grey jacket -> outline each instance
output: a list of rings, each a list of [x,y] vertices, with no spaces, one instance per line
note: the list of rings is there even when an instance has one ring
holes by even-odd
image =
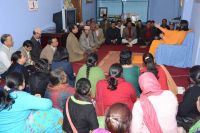
[[[87,39],[85,32],[82,32],[82,33],[79,40],[81,49],[86,52],[88,53],[89,51],[89,53],[92,52],[93,48],[97,47],[98,45],[93,38],[93,36],[91,32],[89,34]]]

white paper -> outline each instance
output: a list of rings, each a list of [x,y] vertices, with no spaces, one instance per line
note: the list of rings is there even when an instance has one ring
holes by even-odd
[[[38,4],[38,0],[28,0],[28,6],[30,11],[33,11],[38,10],[38,6],[39,8]]]

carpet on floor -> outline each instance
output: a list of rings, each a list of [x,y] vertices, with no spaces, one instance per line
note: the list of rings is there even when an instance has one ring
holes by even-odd
[[[126,45],[102,45],[99,49],[97,53],[99,58],[98,61],[100,65],[101,63],[101,62],[105,56],[107,56],[110,51],[118,51],[118,52],[124,49],[128,49],[132,51],[134,55],[134,53],[143,53],[148,52],[149,48],[150,47],[147,47],[143,48],[138,45],[132,45],[134,46],[130,48],[125,46]],[[178,87],[179,86],[184,86],[182,87],[187,88],[189,84],[189,80],[188,76],[189,72],[189,68],[179,68],[170,66],[166,66],[167,69],[175,81]],[[77,73],[80,68],[84,63],[85,65],[85,61],[78,61],[80,62],[76,62],[72,63],[74,72]],[[113,56],[115,63],[118,59],[119,61],[119,53],[117,56]],[[112,63],[111,63],[109,64],[114,64]],[[108,65],[107,66],[108,68]]]
[[[109,69],[111,65],[115,63],[119,63],[120,53],[120,51],[109,51],[107,55],[99,62],[98,66],[103,69],[103,70],[106,75],[108,75]],[[136,56],[144,54],[142,53],[135,53],[134,51],[132,59],[133,58]],[[141,66],[143,65],[140,63],[134,63],[134,65]]]
[[[97,55],[98,53],[98,62],[100,63],[103,58],[110,52],[108,51],[120,51],[126,49],[127,49],[133,52],[133,54],[136,53],[143,53],[148,52],[149,48],[150,47],[140,47],[140,45],[133,45],[133,47],[128,47],[124,45],[107,45],[103,44],[98,50]],[[72,63],[73,67],[75,73],[77,73],[80,68],[85,62],[86,61],[78,61],[80,62],[76,62]]]

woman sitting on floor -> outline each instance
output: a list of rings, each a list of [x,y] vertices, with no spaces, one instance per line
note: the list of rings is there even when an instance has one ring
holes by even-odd
[[[64,107],[65,102],[69,96],[73,95],[75,93],[75,89],[71,87],[67,84],[67,77],[64,71],[60,69],[57,69],[53,70],[50,74],[50,83],[46,91],[45,96],[46,98],[50,98],[51,99],[53,103],[53,107],[57,108],[62,111],[62,110]]]
[[[26,59],[22,53],[21,51],[17,51],[13,53],[11,57],[11,61],[12,63],[8,69],[3,75],[4,75],[3,78],[7,78],[5,77],[10,73],[15,72],[22,73],[25,78],[25,81],[27,84],[29,75],[27,70],[24,65],[26,63]]]
[[[189,30],[188,27],[188,21],[186,20],[181,20],[180,24],[180,28],[177,30],[169,30],[165,28],[162,28],[159,24],[155,24],[155,27],[159,29],[163,32],[162,36],[163,36],[161,40],[154,40],[151,45],[149,50],[149,54],[150,52],[154,57],[155,55],[156,49],[158,48],[160,44],[166,44],[173,45],[178,44],[176,45],[181,45],[185,38]]]
[[[51,100],[38,97],[32,95],[28,93],[21,91],[25,88],[25,83],[24,78],[22,74],[15,72],[11,72],[6,78],[6,85],[2,88],[0,90],[1,99],[0,114],[0,132],[9,133],[19,132],[21,133],[42,132],[52,132],[62,133],[62,113],[58,110],[52,109],[52,104]]]
[[[137,94],[137,97],[139,97],[141,92],[141,90],[139,86],[138,79],[138,78],[140,74],[140,68],[138,66],[134,66],[132,63],[132,52],[127,50],[123,50],[122,52],[121,50],[120,57],[120,64],[122,65],[123,69],[123,78],[128,82],[132,84],[132,86],[137,90],[135,90]]]
[[[171,92],[167,90],[163,90],[154,74],[150,72],[144,72],[139,78],[139,82],[141,90],[142,88],[142,93],[139,100],[135,103],[132,112],[132,116],[131,133],[139,133],[137,132],[144,133],[177,133],[177,126],[176,117],[178,104],[177,99],[172,92]]]
[[[151,72],[155,75],[158,80],[158,81],[160,84],[162,89],[164,90],[168,90],[167,77],[164,70],[163,69],[160,65],[157,65],[155,64],[153,55],[150,53],[146,53],[143,55],[143,59],[144,67],[143,66],[140,70],[140,74],[141,73],[147,72],[145,71]]]
[[[40,59],[35,62],[34,66],[30,67],[29,67],[28,71],[30,76],[29,77],[28,83],[28,87],[26,88],[27,92],[31,93],[33,95],[38,93],[38,91],[40,95],[41,93],[41,97],[44,97],[45,92],[47,88],[47,86],[49,82],[49,67],[48,60],[46,59]]]
[[[97,83],[96,100],[96,111],[98,116],[104,116],[106,111],[112,104],[117,103],[124,103],[132,110],[133,105],[135,102],[137,97],[136,94],[135,90],[131,83],[130,83],[126,81],[122,78],[123,70],[122,66],[120,64],[116,63],[111,66],[109,70],[109,78],[104,80],[102,80]]]
[[[91,98],[95,98],[96,89],[96,85],[99,80],[105,79],[105,76],[103,70],[99,67],[97,66],[98,58],[97,54],[93,53],[92,53],[88,55],[86,62],[87,63],[80,68],[76,78],[76,82],[77,81],[81,78],[85,78],[89,79],[89,80],[91,84],[91,91],[90,89]]]
[[[49,74],[42,72],[37,72],[33,73],[29,78],[29,80],[28,84],[29,88],[28,88],[30,93],[33,95],[38,94],[40,94],[41,97],[44,97],[45,93],[46,90],[49,83]]]
[[[179,126],[182,126],[187,132],[189,128],[190,128],[193,123],[189,123],[185,121],[181,121],[184,119],[193,119],[200,118],[200,114],[196,107],[196,102],[198,98],[200,95],[200,65],[197,65],[192,67],[189,72],[190,79],[192,84],[191,85],[186,91],[183,98],[183,102],[180,103],[178,107],[177,121],[178,121]]]
[[[64,118],[63,127],[64,132],[71,133],[89,133],[90,131],[95,129],[99,127],[96,114],[95,109],[91,101],[89,96],[88,96],[90,91],[91,85],[88,79],[84,78],[82,78],[78,80],[76,84],[76,90],[77,88],[75,95],[68,98],[66,102],[66,104],[63,110],[63,114]]]
[[[58,47],[54,54],[53,59],[51,66],[52,71],[53,70],[58,68],[62,68],[64,71],[67,77],[69,85],[73,87],[74,87],[75,81],[74,71],[73,72],[72,64],[68,61],[69,55],[66,48],[60,47],[59,49]]]
[[[131,111],[126,104],[121,103],[118,103],[114,104],[109,108],[107,114],[106,112],[105,125],[107,130],[103,129],[96,129],[96,130],[92,132],[95,133],[129,133],[130,123],[131,125],[132,116]]]

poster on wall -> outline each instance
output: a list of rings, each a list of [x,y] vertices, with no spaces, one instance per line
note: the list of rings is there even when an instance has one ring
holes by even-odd
[[[38,4],[38,0],[28,0],[28,6],[30,11],[34,11],[38,10],[38,6],[39,8]]]
[[[108,8],[106,7],[99,7],[99,17],[102,18],[104,14],[105,15],[108,15]]]

